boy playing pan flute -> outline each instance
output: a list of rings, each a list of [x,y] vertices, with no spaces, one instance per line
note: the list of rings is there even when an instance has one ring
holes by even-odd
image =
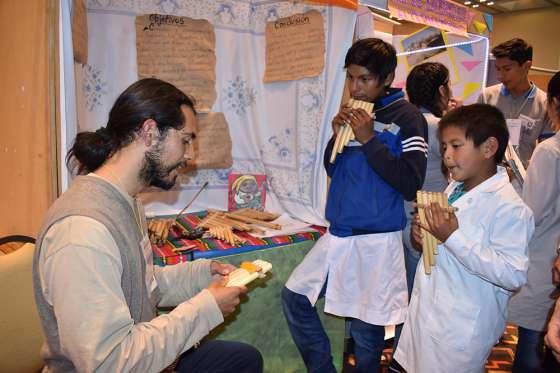
[[[491,105],[477,104],[455,109],[444,116],[439,124],[438,134],[441,144],[442,157],[454,180],[446,189],[450,205],[459,208],[446,219],[442,210],[434,203],[426,209],[427,224],[422,226],[443,243],[438,246],[437,264],[427,276],[422,266],[418,266],[408,313],[395,355],[396,359],[408,373],[432,373],[445,372],[478,373],[484,371],[484,364],[492,348],[505,329],[507,304],[512,292],[526,282],[528,262],[527,246],[534,230],[533,214],[522,201],[511,185],[505,168],[496,166],[502,161],[509,137],[504,115]],[[422,240],[417,215],[413,221],[412,238],[416,245]]]
[[[334,134],[325,151],[325,167],[331,180],[325,215],[330,223],[329,231],[317,243],[291,275],[282,293],[284,312],[294,340],[310,372],[334,372],[329,342],[314,306],[318,298],[325,295],[325,312],[351,319],[350,332],[354,340],[357,371],[375,372],[379,370],[381,353],[384,345],[384,325],[403,323],[407,307],[407,292],[401,233],[406,222],[402,199],[413,199],[423,182],[426,168],[427,137],[427,124],[419,110],[405,100],[400,89],[388,88],[393,81],[397,60],[395,51],[392,46],[378,39],[363,39],[355,43],[344,58],[349,91],[352,99],[375,103],[375,121],[365,110],[344,107],[332,120]],[[345,122],[352,127],[356,141],[350,142],[331,164],[330,159],[336,137]]]

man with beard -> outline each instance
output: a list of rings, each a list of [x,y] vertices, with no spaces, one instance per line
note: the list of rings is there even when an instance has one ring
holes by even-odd
[[[227,274],[235,267],[208,260],[200,260],[168,267],[154,267],[143,208],[135,197],[144,187],[153,186],[169,189],[175,184],[178,169],[190,156],[197,127],[193,101],[171,84],[155,79],[144,79],[133,84],[120,95],[110,112],[107,126],[96,131],[79,133],[67,156],[67,163],[81,174],[49,210],[37,239],[33,273],[36,301],[45,335],[42,355],[46,363],[45,372],[160,372],[180,356],[176,372],[226,371],[237,372],[262,372],[262,356],[253,346],[235,342],[209,341],[198,346],[199,341],[234,311],[246,287],[225,287]],[[176,306],[169,314],[156,316],[156,306]]]

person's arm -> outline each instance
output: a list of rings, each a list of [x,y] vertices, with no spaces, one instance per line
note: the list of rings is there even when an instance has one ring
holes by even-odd
[[[162,297],[158,305],[163,307],[168,306],[174,306],[195,295],[208,286],[212,279],[210,267],[212,260],[201,259],[191,262],[182,263],[162,267],[158,266],[154,266],[154,274]]]
[[[48,303],[52,305],[57,321],[61,350],[71,360],[78,371],[91,372],[96,370],[121,372],[138,371],[161,371],[173,362],[176,357],[199,341],[223,321],[223,315],[212,293],[206,289],[181,304],[168,314],[157,317],[148,322],[134,323],[121,288],[122,264],[116,243],[103,225],[91,219],[83,217],[73,217],[72,224],[56,225],[50,229],[44,241],[49,242],[48,249],[40,263],[41,286]]]
[[[487,244],[474,240],[463,232],[460,226],[444,241],[445,246],[465,267],[468,271],[499,287],[512,291],[519,288],[525,284],[527,277],[528,262],[527,247],[534,230],[534,220],[529,210],[521,206],[517,206],[513,209],[506,206],[502,206],[497,209],[495,217],[490,227],[489,241]]]
[[[163,267],[155,266],[154,271],[161,297],[158,306],[163,307],[174,306],[194,296],[214,282],[224,279],[230,273],[237,268],[233,265],[205,259],[201,259],[191,262],[183,263]]]
[[[558,187],[557,182],[560,178],[559,171],[560,173],[558,159],[555,155],[539,145],[534,152],[527,170],[527,175],[523,185],[522,195],[522,199],[532,211],[534,216],[535,225],[539,226],[547,216],[547,212],[555,205],[558,197]]]
[[[390,185],[399,192],[402,193],[405,199],[410,201],[415,199],[417,190],[421,189],[424,181],[426,171],[428,146],[427,141],[427,125],[424,117],[419,111],[411,113],[404,117],[401,123],[407,124],[401,128],[403,151],[400,156],[395,156],[391,154],[386,146],[375,136],[361,147],[371,168]]]

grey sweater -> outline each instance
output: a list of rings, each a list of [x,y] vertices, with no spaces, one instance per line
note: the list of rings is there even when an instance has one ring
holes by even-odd
[[[62,219],[71,216],[84,216],[89,217],[101,223],[109,230],[119,249],[123,270],[121,281],[122,290],[132,318],[136,323],[152,320],[155,316],[155,307],[159,299],[157,289],[152,294],[152,300],[144,282],[146,269],[140,245],[141,237],[134,216],[134,212],[131,206],[115,188],[101,179],[91,176],[79,176],[71,186],[53,205],[48,212],[37,239],[33,267],[33,277],[35,292],[35,298],[43,326],[46,340],[46,350],[44,356],[49,366],[56,371],[75,371],[73,364],[62,354],[58,337],[58,327],[53,308],[46,301],[41,289],[38,266],[43,238],[51,226]]]

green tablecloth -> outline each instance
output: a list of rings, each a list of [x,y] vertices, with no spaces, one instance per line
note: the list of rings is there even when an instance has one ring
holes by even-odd
[[[292,271],[300,262],[313,245],[315,241],[305,241],[284,246],[218,258],[218,260],[238,265],[243,261],[251,261],[260,259],[271,262],[273,266],[272,273],[265,279],[258,279],[248,285],[249,291],[246,297],[242,301],[238,311],[226,319],[225,323],[213,331],[209,337],[217,339],[241,341],[248,343],[258,348],[264,358],[265,372],[275,373],[292,372],[306,372],[305,367],[297,349],[291,338],[281,307],[281,290]],[[344,336],[344,319],[323,313],[324,300],[317,302],[317,307],[325,328],[330,339],[334,363],[338,371],[341,371]]]

